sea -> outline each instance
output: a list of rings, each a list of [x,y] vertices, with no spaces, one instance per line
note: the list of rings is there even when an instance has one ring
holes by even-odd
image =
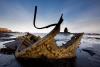
[[[75,66],[71,66],[73,67],[100,67],[100,34],[84,34],[81,40],[81,42],[79,48],[77,48],[75,63]],[[1,54],[0,52],[0,67],[22,67],[20,63],[16,60],[15,56],[13,55]],[[9,42],[13,42],[14,41],[13,39],[20,36],[26,35],[26,33],[3,33],[11,36],[6,36],[0,37],[0,48],[5,48],[5,45],[2,45]],[[55,38],[57,44],[59,44],[56,46],[62,46],[62,44],[63,44],[70,40],[73,35],[74,34],[66,34],[68,35],[64,34],[58,34]],[[48,33],[31,33],[37,36],[40,36],[41,38],[43,37]]]

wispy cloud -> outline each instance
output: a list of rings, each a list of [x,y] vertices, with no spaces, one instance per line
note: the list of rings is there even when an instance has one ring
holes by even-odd
[[[99,13],[100,9],[94,8],[90,9],[89,9],[82,13],[80,15],[69,21],[66,22],[69,23],[65,25],[68,26],[70,30],[70,31],[77,32],[89,32],[100,33],[100,14]]]
[[[7,27],[15,31],[21,31],[25,32],[23,31],[36,32],[49,32],[52,28],[42,30],[38,30],[33,27],[32,23],[33,21],[34,7],[33,7],[30,6],[36,6],[35,5],[36,3],[39,7],[38,8],[38,12],[36,21],[36,25],[39,27],[40,27],[53,23],[57,23],[57,22],[59,19],[61,13],[65,14],[64,15],[64,21],[61,28],[61,30],[62,32],[65,27],[68,27],[69,31],[74,32],[98,32],[99,34],[100,30],[99,31],[100,27],[100,10],[99,5],[100,7],[99,2],[100,4],[99,0],[93,1],[95,0],[91,0],[91,2],[86,0],[62,0],[62,3],[61,1],[57,1],[57,3],[54,1],[47,2],[46,4],[42,1],[38,0],[40,1],[35,1],[34,3],[30,5],[30,3],[29,1],[27,5],[27,2],[24,2],[24,4],[19,1],[16,0],[16,2],[9,2],[5,0],[4,2],[3,0],[1,4],[0,2],[0,27]],[[27,7],[32,7],[31,8],[29,8]]]

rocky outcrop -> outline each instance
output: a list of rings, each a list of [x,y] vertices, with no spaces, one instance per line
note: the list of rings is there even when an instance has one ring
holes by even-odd
[[[66,28],[65,26],[64,33],[69,33],[68,30],[67,26]]]
[[[4,32],[2,33],[7,32],[12,32],[12,31],[6,28],[0,28],[0,32]]]

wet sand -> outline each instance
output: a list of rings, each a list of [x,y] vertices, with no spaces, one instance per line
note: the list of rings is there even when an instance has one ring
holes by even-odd
[[[98,39],[97,39],[93,38],[95,39],[91,38],[93,39],[90,38],[87,39],[87,35],[83,37],[80,47],[77,49],[77,56],[75,60],[70,62],[65,62],[69,65],[67,67],[95,67],[100,67],[100,50],[99,52],[100,46],[100,40]],[[18,62],[15,57],[13,53],[13,55],[1,54],[0,55],[0,67],[29,67],[29,65],[33,67],[37,67],[38,66],[42,67],[44,66],[37,64],[36,63],[37,66],[35,66],[34,64],[29,63],[29,64],[22,60],[24,62]],[[84,51],[81,49],[87,49],[95,53],[95,54],[91,56],[89,53],[90,52]],[[57,63],[61,64],[61,65],[59,65],[59,66],[55,64],[55,66],[60,67],[62,67],[60,66],[63,65],[61,66],[64,67],[65,67],[67,66],[66,65],[65,63],[65,66],[63,66],[64,65],[64,64],[59,61]],[[88,35],[89,38],[90,36],[91,35]]]

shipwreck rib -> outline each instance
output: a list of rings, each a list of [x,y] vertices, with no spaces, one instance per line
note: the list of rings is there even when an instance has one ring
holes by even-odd
[[[58,23],[47,25],[49,26],[42,27],[40,28],[35,25],[36,18],[37,10],[37,6],[35,6],[35,10],[34,15],[33,24],[35,28],[40,29],[48,28],[52,26],[56,26],[57,24]],[[62,15],[63,15],[63,14],[62,13]]]

